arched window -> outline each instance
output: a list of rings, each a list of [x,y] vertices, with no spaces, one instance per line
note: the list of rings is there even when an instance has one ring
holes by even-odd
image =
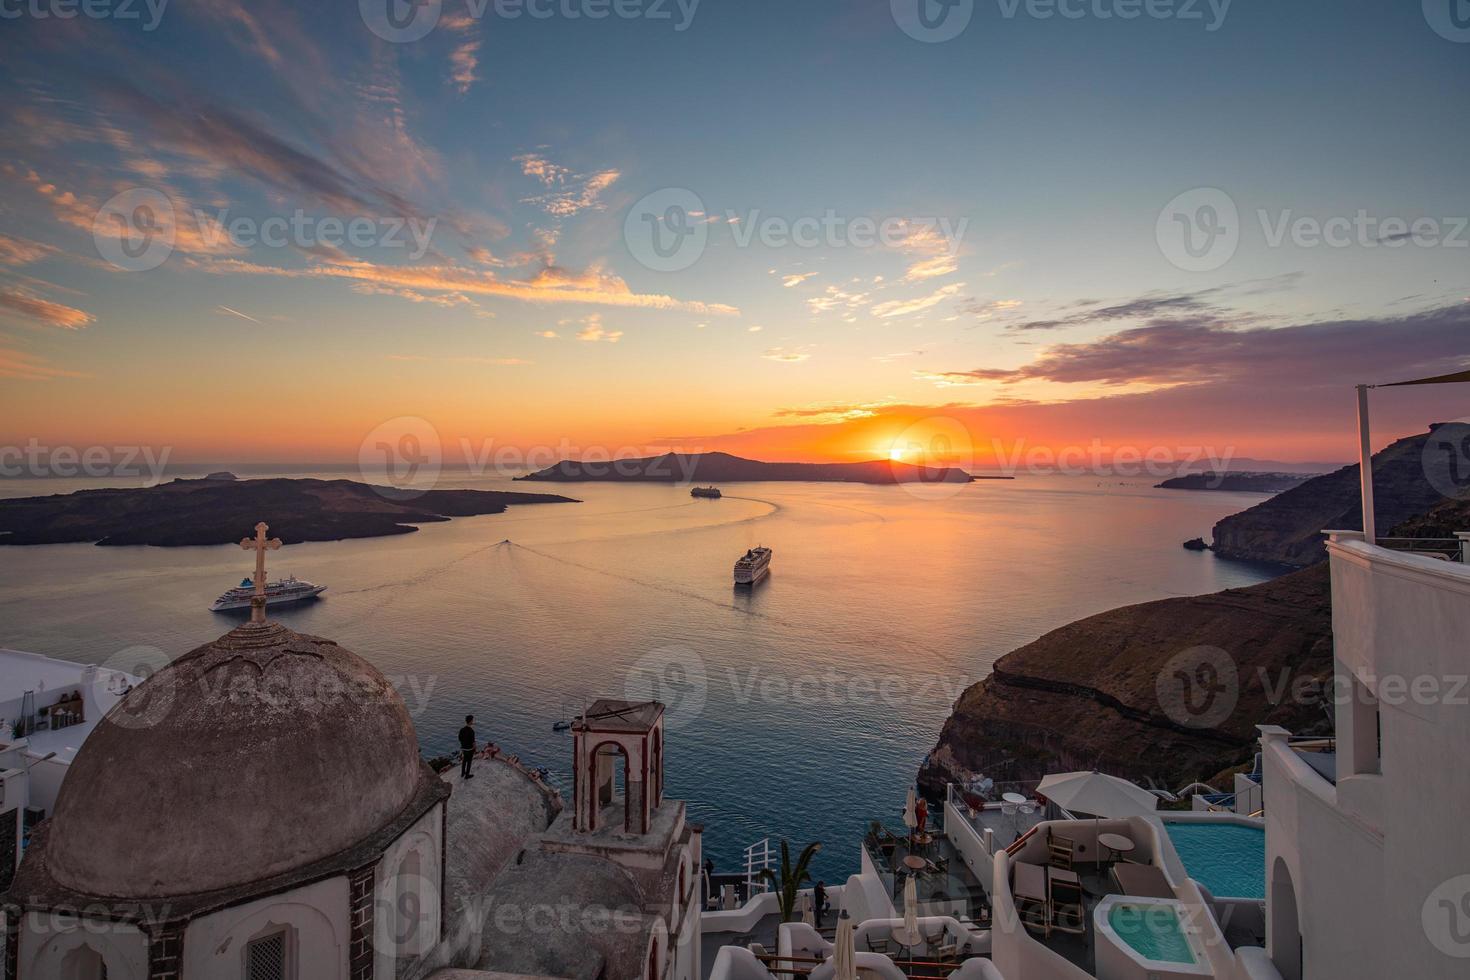
[[[99,952],[86,944],[67,953],[62,960],[59,980],[107,980],[107,971],[105,961]]]

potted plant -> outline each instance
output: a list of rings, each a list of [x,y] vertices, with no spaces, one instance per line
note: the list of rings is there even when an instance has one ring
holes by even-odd
[[[797,898],[802,885],[811,879],[809,865],[812,859],[821,848],[820,842],[814,842],[807,845],[800,855],[795,865],[791,863],[788,843],[783,839],[781,843],[781,858],[778,873],[769,868],[761,869],[760,878],[770,886],[777,896],[783,923],[795,921]]]

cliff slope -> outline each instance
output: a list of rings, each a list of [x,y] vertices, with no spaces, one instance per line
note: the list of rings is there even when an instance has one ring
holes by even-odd
[[[1310,480],[1216,524],[1213,530],[1214,551],[1221,557],[1255,560],[1302,567],[1326,558],[1323,529],[1362,530],[1359,466],[1352,465]],[[1391,527],[1423,513],[1459,490],[1470,489],[1470,459],[1466,459],[1470,425],[1453,423],[1432,426],[1430,432],[1398,440],[1373,456],[1376,516],[1379,529]]]
[[[965,784],[977,773],[1000,780],[1035,780],[1049,772],[1095,769],[1171,789],[1250,759],[1259,723],[1275,723],[1301,732],[1326,720],[1322,709],[1310,698],[1294,697],[1290,681],[1330,679],[1332,668],[1328,566],[1322,564],[1255,586],[1195,597],[1173,598],[1108,611],[1062,627],[1000,659],[992,675],[967,690],[956,705],[919,777],[925,791],[940,792],[947,781]]]

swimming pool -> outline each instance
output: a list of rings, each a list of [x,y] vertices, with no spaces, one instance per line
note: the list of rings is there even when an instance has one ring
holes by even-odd
[[[1263,899],[1265,891],[1265,840],[1263,828],[1221,820],[1165,822],[1164,826],[1188,875],[1201,883],[1217,898],[1240,898]]]
[[[1118,903],[1108,909],[1107,920],[1114,933],[1145,960],[1162,963],[1194,964],[1196,960],[1176,909],[1166,904],[1129,904]]]

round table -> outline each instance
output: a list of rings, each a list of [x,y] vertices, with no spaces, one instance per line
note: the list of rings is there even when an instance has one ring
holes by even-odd
[[[1113,860],[1120,860],[1123,855],[1134,850],[1136,846],[1132,840],[1119,834],[1107,833],[1102,833],[1097,836],[1097,841],[1100,846],[1114,853]]]
[[[1001,795],[1004,802],[1020,805],[1028,802],[1026,797],[1021,794],[1012,792],[1008,792]]]
[[[909,960],[913,958],[912,949],[923,941],[923,937],[916,931],[911,933],[902,926],[898,926],[891,931],[891,939],[900,947],[909,952]]]
[[[905,857],[902,862],[907,868],[916,871],[920,871],[927,867],[927,862],[924,858],[911,854]]]

